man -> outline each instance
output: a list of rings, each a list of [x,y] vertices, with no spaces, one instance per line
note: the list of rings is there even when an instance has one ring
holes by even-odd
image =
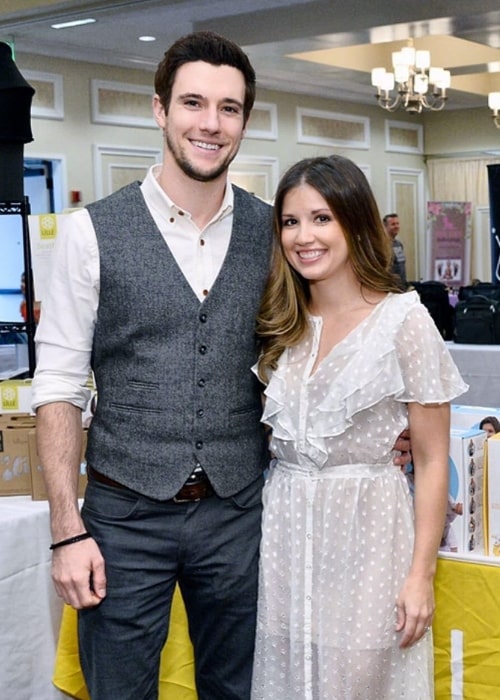
[[[397,237],[400,230],[400,225],[399,218],[397,213],[384,215],[383,222],[386,230],[392,242],[393,252],[392,272],[400,277],[402,284],[406,287],[407,278],[406,275],[406,258],[403,244]]]
[[[272,232],[270,207],[227,182],[227,169],[238,150],[255,96],[255,74],[245,54],[233,43],[212,33],[200,32],[180,39],[167,51],[155,77],[154,115],[164,134],[163,164],[152,168],[142,185],[135,183],[71,216],[71,230],[58,238],[50,297],[45,301],[37,336],[39,359],[33,385],[39,450],[49,495],[53,541],[53,578],[58,593],[79,612],[80,659],[92,700],[157,700],[159,658],[167,633],[170,602],[177,581],[183,594],[195,656],[197,692],[200,700],[245,700],[249,698],[255,627],[262,474],[269,461],[261,423],[260,388],[250,369],[257,359],[254,324],[269,266]],[[84,388],[91,360],[98,391],[97,409],[89,430],[87,456],[89,482],[80,516],[76,494],[81,438],[81,413],[89,396]]]

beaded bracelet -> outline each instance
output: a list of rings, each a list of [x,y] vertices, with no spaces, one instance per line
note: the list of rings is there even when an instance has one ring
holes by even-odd
[[[84,540],[93,537],[89,532],[85,532],[79,535],[65,539],[56,543],[51,544],[49,548],[51,550],[53,550],[63,546],[70,545]]]

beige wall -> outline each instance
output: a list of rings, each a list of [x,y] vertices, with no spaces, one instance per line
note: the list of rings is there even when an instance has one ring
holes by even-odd
[[[461,154],[480,155],[484,157],[488,151],[495,151],[500,154],[500,129],[495,128],[491,115],[491,111],[486,107],[478,109],[452,110],[450,106],[441,112],[426,114],[424,118],[425,132],[425,151],[428,156],[441,155],[451,156]]]

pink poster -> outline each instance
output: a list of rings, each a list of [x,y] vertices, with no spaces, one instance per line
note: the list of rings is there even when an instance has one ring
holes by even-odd
[[[471,212],[472,206],[470,202],[428,202],[428,229],[430,245],[430,279],[442,282],[453,289],[469,283],[470,265],[467,242],[470,242],[471,226]]]

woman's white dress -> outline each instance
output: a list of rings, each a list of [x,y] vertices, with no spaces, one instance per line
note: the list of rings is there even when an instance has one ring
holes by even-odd
[[[345,339],[335,346],[311,376],[322,328],[322,319],[311,316],[312,333],[306,341],[284,353],[266,389],[266,403],[262,420],[274,430],[271,448],[278,460],[265,486],[259,598],[252,700],[429,700],[433,698],[432,640],[430,632],[409,650],[399,650],[396,623],[395,601],[411,561],[414,533],[412,499],[405,475],[393,463],[392,445],[407,423],[407,402],[431,403],[448,401],[467,390],[438,331],[415,292],[388,295]]]

